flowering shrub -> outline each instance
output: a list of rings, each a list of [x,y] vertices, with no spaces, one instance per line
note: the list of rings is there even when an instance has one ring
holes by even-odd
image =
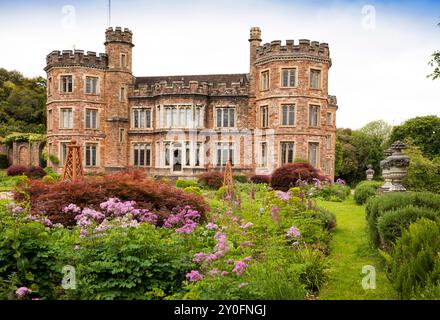
[[[249,179],[252,183],[259,184],[270,184],[271,175],[252,175]]]
[[[146,209],[157,215],[159,226],[170,215],[173,208],[189,205],[200,214],[202,221],[209,207],[202,196],[183,191],[167,184],[142,178],[132,173],[121,173],[110,176],[84,179],[72,182],[66,181],[59,181],[47,184],[40,181],[31,181],[25,191],[29,194],[31,206],[31,213],[45,215],[55,223],[60,223],[71,226],[75,224],[75,213],[69,212],[63,212],[64,207],[72,203],[82,208],[86,207],[97,210],[100,204],[110,198],[117,198],[123,201],[135,201],[138,209]],[[15,191],[14,198],[20,202],[26,200],[26,195]]]
[[[220,188],[223,184],[224,176],[222,172],[214,171],[208,171],[198,176],[198,183],[203,186],[210,188],[216,189]]]
[[[295,186],[298,180],[310,182],[314,179],[318,179],[320,181],[324,181],[329,179],[324,176],[322,176],[318,170],[308,163],[303,163],[299,162],[297,163],[288,163],[274,170],[271,176],[271,185],[273,189],[285,191],[290,190],[288,189]]]

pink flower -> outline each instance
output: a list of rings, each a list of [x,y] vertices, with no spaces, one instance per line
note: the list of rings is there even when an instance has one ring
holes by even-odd
[[[20,206],[17,206],[12,209],[12,213],[17,214],[17,213],[21,213],[24,209]]]
[[[244,225],[242,225],[238,228],[246,229],[254,225],[253,224],[252,222],[249,222]]]
[[[231,259],[229,259],[225,261],[227,264],[232,264],[234,261]]]
[[[280,200],[285,201],[289,201],[291,197],[291,194],[288,192],[278,191],[277,190],[276,195]]]
[[[206,229],[211,230],[217,230],[218,228],[218,226],[216,224],[212,223],[208,223],[205,227]]]
[[[276,206],[275,206],[271,208],[271,213],[274,214],[278,214],[280,211],[280,209]]]
[[[195,254],[193,259],[192,261],[196,263],[201,261],[205,259],[206,255],[206,253],[202,252],[197,253]]]
[[[233,272],[238,276],[240,276],[246,269],[248,265],[242,261],[237,261],[235,264],[234,269],[231,271]]]
[[[216,268],[213,268],[213,269],[209,271],[209,275],[212,276],[216,276],[219,272],[220,271]]]
[[[286,236],[289,237],[297,238],[301,236],[300,232],[298,228],[294,226],[293,226],[287,231]]]
[[[46,217],[43,221],[43,224],[48,227],[51,227],[53,225],[51,221],[47,218]]]
[[[253,259],[250,257],[245,257],[243,260],[243,261],[248,262],[249,262]]]
[[[66,213],[68,212],[79,213],[81,212],[81,208],[76,205],[72,203],[72,204],[67,205],[69,206],[64,207],[63,212]]]
[[[26,295],[32,293],[32,290],[26,287],[21,287],[17,289],[15,293],[19,299],[23,299]]]
[[[190,271],[192,272],[186,274],[186,278],[191,282],[196,282],[203,279],[203,275],[201,275],[198,271],[194,270]]]
[[[224,277],[230,273],[226,271],[222,271],[221,274],[222,277]]]
[[[190,221],[183,226],[182,227],[175,230],[177,234],[178,233],[182,233],[191,234],[197,226],[196,222]]]

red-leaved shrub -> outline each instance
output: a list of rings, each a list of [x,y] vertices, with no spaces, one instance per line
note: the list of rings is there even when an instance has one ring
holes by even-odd
[[[311,182],[314,178],[322,180],[327,180],[327,178],[321,175],[319,170],[314,167],[308,163],[299,162],[297,163],[289,163],[285,164],[280,167],[276,168],[273,172],[271,176],[271,184],[272,188],[277,190],[288,191],[290,188],[295,186],[297,181],[300,180],[304,181]]]
[[[208,171],[198,176],[198,181],[201,185],[216,189],[220,188],[223,184],[224,179],[224,175],[222,172],[212,171]]]
[[[132,200],[136,202],[136,208],[143,208],[148,209],[159,216],[158,225],[162,224],[164,219],[168,217],[172,209],[178,206],[183,207],[187,205],[198,211],[203,219],[209,207],[202,196],[192,193],[188,193],[162,182],[145,179],[142,173],[134,172],[125,172],[103,177],[84,178],[76,181],[61,181],[50,183],[45,183],[39,180],[31,181],[25,191],[30,195],[31,213],[46,216],[54,223],[60,223],[66,226],[70,226],[75,224],[74,218],[76,214],[72,212],[64,213],[63,208],[72,203],[82,208],[86,207],[99,209],[99,204],[114,196],[122,201]],[[19,201],[25,200],[24,194],[16,192],[13,197]]]
[[[38,166],[31,166],[27,168],[25,172],[25,175],[30,178],[41,178],[45,176],[46,174],[46,173],[42,167]]]
[[[7,175],[10,176],[14,176],[21,175],[25,174],[27,169],[26,166],[20,165],[11,165],[11,166],[7,168]]]
[[[255,174],[257,175],[252,175],[249,180],[254,183],[257,184],[270,184],[271,176],[269,175],[259,175]]]

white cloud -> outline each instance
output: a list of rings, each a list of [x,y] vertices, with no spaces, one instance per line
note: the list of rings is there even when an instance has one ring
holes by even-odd
[[[263,1],[225,1],[221,2],[201,1],[164,3],[157,1],[128,3],[114,0],[112,24],[131,28],[134,33],[134,72],[136,76],[184,74],[229,73],[249,72],[248,36],[250,26],[262,27],[263,41],[306,38],[329,43],[333,64],[330,75],[329,93],[337,95],[340,108],[338,114],[338,127],[359,128],[371,120],[382,119],[394,124],[418,115],[439,114],[440,81],[431,81],[425,77],[430,71],[427,63],[433,50],[440,49],[440,29],[435,28],[437,14],[422,19],[418,16],[400,13],[392,7],[376,6],[376,29],[369,30],[362,27],[362,2],[349,5],[337,2],[323,7]],[[76,5],[76,26],[72,29],[63,28],[62,5],[54,5],[48,9],[22,8],[18,11],[0,10],[0,39],[4,45],[0,53],[2,67],[18,70],[29,76],[44,74],[45,55],[54,49],[71,49],[73,45],[80,49],[103,52],[104,31],[107,21],[105,0],[92,5],[80,3]]]

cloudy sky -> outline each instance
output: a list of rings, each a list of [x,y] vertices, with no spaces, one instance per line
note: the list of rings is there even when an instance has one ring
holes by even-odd
[[[134,33],[134,72],[136,76],[193,74],[246,73],[249,67],[248,39],[250,26],[259,26],[262,30],[263,43],[274,40],[299,39],[303,38],[329,43],[333,64],[330,72],[329,93],[338,96],[339,109],[337,123],[339,127],[360,128],[371,120],[383,119],[392,124],[398,124],[406,119],[420,115],[436,114],[440,116],[440,80],[432,81],[426,77],[430,72],[428,62],[432,53],[440,48],[440,28],[436,26],[440,19],[440,1],[332,1],[310,0],[306,1],[282,0],[208,0],[162,1],[136,0],[132,1],[112,0],[111,26],[129,27]],[[0,67],[17,70],[28,76],[44,75],[45,57],[50,51],[75,48],[89,51],[104,52],[104,31],[108,24],[108,0],[35,1],[25,0],[6,1],[0,0]]]

